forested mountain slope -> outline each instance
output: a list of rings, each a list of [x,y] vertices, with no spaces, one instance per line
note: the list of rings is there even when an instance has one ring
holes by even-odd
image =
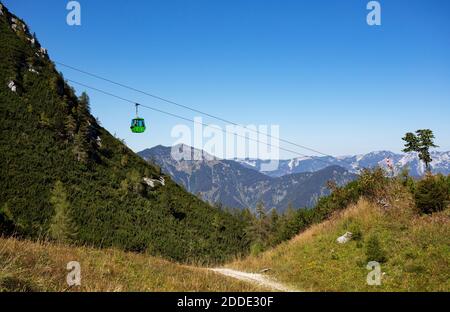
[[[66,241],[103,247],[113,246],[128,250],[145,252],[183,261],[210,261],[221,260],[247,249],[247,242],[242,239],[244,229],[236,218],[201,201],[173,182],[169,177],[161,175],[159,168],[144,161],[102,127],[89,112],[89,99],[86,94],[77,97],[74,91],[57,71],[54,64],[25,23],[11,13],[2,4],[0,19],[0,233],[30,238],[53,237]]]

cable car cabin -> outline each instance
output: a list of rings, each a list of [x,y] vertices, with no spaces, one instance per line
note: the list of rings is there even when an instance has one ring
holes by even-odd
[[[136,119],[132,119],[130,128],[133,133],[143,133],[146,129],[145,122],[143,118],[134,118]]]

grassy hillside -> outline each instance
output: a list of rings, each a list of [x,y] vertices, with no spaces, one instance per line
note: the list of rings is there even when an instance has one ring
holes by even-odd
[[[141,254],[128,253],[112,249],[101,250],[83,247],[71,247],[12,239],[0,238],[0,291],[222,291],[260,291],[264,290],[252,285],[221,276],[205,269],[189,267]],[[66,268],[67,262],[77,260],[81,267],[81,286],[67,287],[66,276],[69,272]]]
[[[129,149],[118,139],[109,134],[89,112],[89,97],[85,94],[77,98],[74,91],[64,80],[25,23],[12,14],[3,6],[0,18],[0,177],[0,233],[27,238],[39,238],[51,236],[68,242],[106,247],[116,247],[130,251],[144,252],[182,261],[222,261],[232,255],[247,251],[248,243],[243,238],[243,225],[232,215],[214,208],[188,193],[164,175],[165,185],[157,182],[153,188],[143,178],[158,179],[162,177],[158,167],[148,164]],[[129,120],[124,118],[123,123],[128,124]],[[130,106],[130,117],[134,110]]]
[[[394,185],[390,191],[392,196],[389,205],[383,207],[363,198],[356,204],[352,204],[345,210],[335,213],[329,220],[312,226],[294,238],[258,256],[253,256],[233,262],[230,267],[247,271],[258,271],[264,268],[271,268],[270,274],[280,281],[299,289],[318,291],[450,291],[450,208],[431,214],[418,214],[409,192],[400,185]],[[383,274],[381,286],[368,286],[365,280],[369,271],[365,268],[369,260],[380,260]],[[353,239],[345,244],[337,244],[336,239],[347,231],[354,233]],[[378,247],[372,243],[378,239]]]

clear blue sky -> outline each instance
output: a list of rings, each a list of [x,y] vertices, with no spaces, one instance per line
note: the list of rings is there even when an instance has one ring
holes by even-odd
[[[81,0],[82,26],[72,28],[66,24],[66,0],[3,0],[4,4],[14,13],[25,20],[37,35],[42,45],[47,48],[52,59],[67,63],[245,125],[252,124],[279,124],[281,137],[335,155],[361,153],[377,150],[401,151],[403,133],[421,128],[434,129],[441,150],[450,150],[450,0],[382,0],[382,26],[370,28],[366,23],[366,0],[263,1],[259,0],[191,0],[129,1]],[[150,130],[143,135],[132,135],[129,131],[129,121],[134,115],[134,108],[130,105],[88,90],[93,113],[111,133],[115,133],[136,151],[159,144],[170,145],[175,141],[169,134],[173,126],[184,122],[149,111],[142,111]],[[66,78],[82,81],[135,100],[192,118],[196,114],[81,75],[59,66]],[[222,124],[204,117],[206,123]],[[287,153],[281,153],[284,158],[292,157]],[[76,87],[78,93],[84,89]],[[298,149],[302,153],[311,153]]]

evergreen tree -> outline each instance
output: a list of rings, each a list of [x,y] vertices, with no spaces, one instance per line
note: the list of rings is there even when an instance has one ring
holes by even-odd
[[[41,126],[45,128],[50,128],[51,124],[50,118],[49,118],[45,112],[41,112],[40,114],[39,121],[40,126]]]
[[[265,204],[261,201],[259,201],[256,206],[256,215],[259,220],[262,220],[266,218],[266,213],[264,205]]]
[[[271,232],[273,232],[277,229],[279,221],[279,215],[276,209],[274,207],[271,211],[270,218],[270,224]]]
[[[269,233],[269,224],[266,212],[264,205],[262,201],[259,201],[256,207],[256,218],[254,218],[253,223],[251,230],[252,236],[254,241],[262,246],[266,246],[267,244]]]
[[[86,92],[83,92],[79,98],[79,102],[80,112],[83,116],[84,117],[89,117],[90,111],[90,101],[89,97]]]
[[[89,152],[91,148],[91,142],[90,138],[92,137],[91,132],[91,126],[89,121],[90,117],[90,108],[89,97],[84,91],[78,99],[78,107],[76,111],[76,115],[77,119],[76,123],[78,127],[78,130],[74,136],[74,152],[76,156],[78,161],[86,163],[89,157]]]
[[[65,124],[66,131],[70,139],[74,138],[76,131],[77,126],[76,121],[73,117],[73,116],[69,114],[66,119]]]
[[[137,170],[133,169],[127,175],[127,179],[129,183],[129,185],[132,191],[136,193],[141,193],[143,190],[142,182],[142,178],[140,174]]]
[[[39,42],[35,32],[33,32],[32,37],[33,41],[32,39],[32,46],[38,49],[41,47],[41,46]]]
[[[49,234],[50,238],[60,242],[68,242],[73,239],[76,234],[76,230],[70,217],[69,213],[70,205],[67,199],[67,195],[64,187],[62,181],[57,181],[51,193],[50,202],[54,209],[55,213],[51,221],[49,229]]]
[[[121,158],[121,164],[124,168],[128,163],[129,158],[127,154],[124,154]]]
[[[86,162],[88,158],[88,154],[87,141],[85,137],[82,132],[79,131],[79,132],[75,134],[74,139],[74,144],[73,151],[76,157],[77,161],[85,163]]]
[[[277,236],[278,241],[282,241],[287,240],[291,238],[297,234],[299,230],[299,225],[297,222],[297,216],[299,213],[298,211],[297,213],[293,207],[292,203],[289,203],[287,208],[283,215],[283,216],[280,222],[280,227],[278,237]]]
[[[387,261],[387,258],[386,253],[382,247],[380,242],[377,236],[375,235],[371,235],[368,239],[366,243],[366,262],[375,261],[382,263]]]
[[[439,147],[434,144],[434,135],[431,129],[427,129],[416,130],[416,134],[412,133],[407,133],[403,139],[406,143],[403,152],[417,152],[420,160],[421,160],[425,163],[426,169],[429,173],[431,171],[430,164],[432,160],[429,150],[434,147]]]
[[[245,208],[241,210],[240,214],[240,218],[244,223],[248,225],[252,223],[254,218],[254,216],[250,210],[249,208]]]
[[[280,217],[276,209],[274,207],[271,211],[270,216],[269,226],[270,236],[269,241],[270,239],[270,245],[274,245],[277,243],[279,230],[280,230]]]

